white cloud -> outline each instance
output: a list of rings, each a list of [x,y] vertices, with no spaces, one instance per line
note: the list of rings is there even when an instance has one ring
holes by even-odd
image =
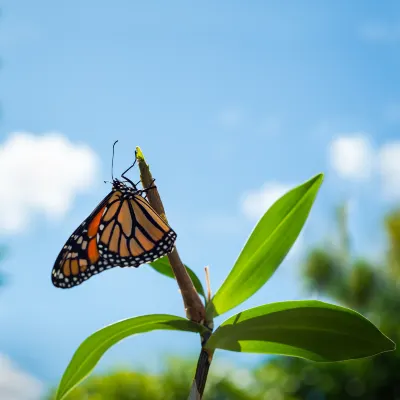
[[[42,135],[36,135],[26,132],[14,132],[0,147],[0,186],[2,190],[0,198],[0,231],[14,233],[25,229],[30,220],[33,213],[41,213],[50,218],[60,218],[67,212],[73,200],[75,195],[88,189],[94,182],[98,167],[98,160],[96,154],[87,146],[80,144],[74,144],[61,134],[52,132]]]
[[[242,201],[242,211],[247,218],[251,220],[257,220],[271,207],[274,202],[284,194],[296,185],[285,184],[277,182],[270,182],[263,185],[261,189],[251,191],[245,194]]]
[[[38,400],[42,398],[43,385],[40,381],[19,369],[4,355],[0,354],[0,399],[5,400]]]
[[[333,168],[341,177],[353,180],[364,180],[370,177],[374,161],[374,153],[372,145],[365,134],[359,133],[352,133],[354,134],[341,135],[332,141],[329,148],[329,157],[331,165]]]
[[[379,148],[374,148],[369,141],[366,135],[358,133],[357,134],[345,135],[339,136],[331,142],[329,149],[329,156],[331,164],[336,173],[343,178],[350,180],[365,180],[371,178],[373,175],[379,177],[380,193],[386,200],[400,200],[400,141],[396,141],[388,142]]]
[[[400,141],[396,141],[388,143],[381,147],[378,153],[379,166],[379,170],[382,182],[382,188],[384,196],[389,199],[400,199]]]

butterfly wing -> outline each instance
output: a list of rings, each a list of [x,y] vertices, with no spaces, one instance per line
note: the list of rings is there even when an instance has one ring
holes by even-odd
[[[110,192],[94,210],[73,233],[67,241],[56,259],[52,272],[52,282],[54,286],[61,288],[68,288],[78,285],[89,278],[92,274],[96,274],[101,271],[96,270],[101,268],[100,254],[97,244],[97,234],[101,218],[105,210],[109,207],[112,200],[117,201],[114,197],[115,192]]]
[[[93,275],[116,266],[125,267],[137,267],[144,263],[148,263],[164,256],[173,250],[177,235],[162,219],[144,198],[134,192],[127,189],[122,191],[114,190],[98,205],[92,213],[72,234],[57,258],[52,273],[52,281],[55,287],[69,288],[80,284]]]
[[[162,219],[146,200],[138,194],[131,194],[122,198],[119,204],[108,208],[104,214],[99,227],[98,241],[99,251],[106,265],[112,264],[116,264],[122,267],[137,267],[142,264],[151,262],[167,254],[173,250],[176,238],[176,234]]]

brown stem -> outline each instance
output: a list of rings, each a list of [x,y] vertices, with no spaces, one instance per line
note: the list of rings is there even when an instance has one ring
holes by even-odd
[[[200,354],[197,365],[194,379],[192,385],[188,400],[201,400],[204,392],[205,386],[207,379],[209,370],[213,355],[214,354],[209,352],[203,347]],[[210,332],[203,335],[202,338],[202,346],[204,346],[207,341],[211,335],[211,329]]]
[[[206,325],[210,331],[202,335],[202,346],[205,344],[211,335],[212,329],[212,321],[206,321],[206,314],[204,305],[194,287],[193,283],[184,266],[175,247],[173,251],[168,256],[169,261],[181,292],[187,317],[190,320]],[[196,372],[189,397],[190,400],[201,400],[204,391],[209,369],[212,359],[212,353],[209,353],[202,347],[197,364]],[[138,146],[136,149],[136,158],[138,162],[142,185],[146,188],[150,187],[154,181],[148,165],[145,160],[141,150]],[[148,199],[150,204],[165,221],[168,222],[162,202],[157,187],[147,192]]]
[[[187,318],[198,323],[204,324],[205,320],[205,308],[203,303],[194,287],[193,283],[184,266],[175,247],[173,251],[167,256],[180,289],[183,300]],[[147,188],[151,186],[153,179],[150,171],[149,166],[146,162],[141,150],[138,146],[136,149],[136,157],[139,167],[141,180],[143,187]],[[157,187],[147,192],[148,199],[150,204],[161,217],[168,223],[164,208]]]

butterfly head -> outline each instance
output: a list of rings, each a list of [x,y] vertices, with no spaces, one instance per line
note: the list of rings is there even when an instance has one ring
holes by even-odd
[[[132,185],[127,185],[125,182],[118,179],[114,178],[112,183],[113,185],[113,191],[119,191],[125,194],[127,193],[131,193],[133,192],[134,194],[140,192],[140,191],[134,183],[130,181],[127,181]]]

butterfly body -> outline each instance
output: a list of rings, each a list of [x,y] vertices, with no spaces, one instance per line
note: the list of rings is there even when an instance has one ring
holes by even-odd
[[[150,262],[164,256],[173,250],[177,235],[141,195],[145,192],[139,189],[132,182],[132,187],[114,178],[112,190],[70,237],[59,254],[54,265],[52,273],[52,282],[54,286],[61,288],[70,288],[80,284],[94,275],[116,266],[123,267],[138,267],[142,264]]]

